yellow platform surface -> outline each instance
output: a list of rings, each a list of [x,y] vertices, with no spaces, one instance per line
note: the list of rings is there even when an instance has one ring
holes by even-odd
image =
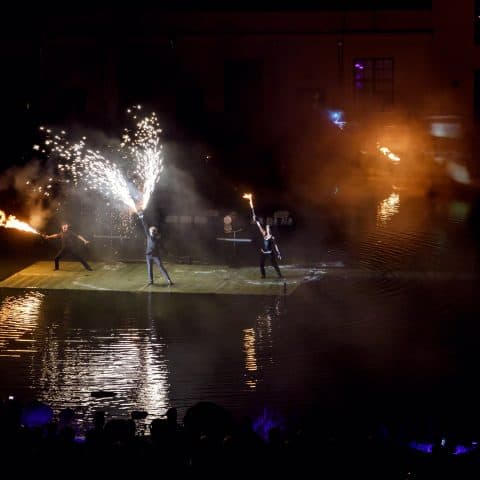
[[[174,282],[173,286],[168,286],[157,268],[154,265],[154,285],[148,285],[146,263],[125,263],[121,262],[109,263],[90,263],[94,271],[86,271],[79,262],[61,262],[60,270],[54,271],[52,261],[38,261],[12,275],[0,282],[1,288],[56,290],[75,290],[172,293],[207,294],[266,295],[290,294],[301,284],[322,274],[322,270],[289,266],[282,267],[283,278],[278,278],[272,268],[267,267],[267,278],[261,280],[258,267],[246,267],[234,268],[222,265],[194,265],[165,263],[165,267]]]

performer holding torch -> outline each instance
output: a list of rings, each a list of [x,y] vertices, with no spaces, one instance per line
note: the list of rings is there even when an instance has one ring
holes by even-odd
[[[277,273],[278,277],[282,279],[282,276],[277,260],[281,260],[281,256],[279,248],[276,242],[275,237],[271,234],[269,225],[266,225],[265,230],[261,225],[259,221],[254,216],[254,221],[255,221],[263,237],[263,244],[260,250],[260,270],[262,278],[265,278],[266,275],[265,270],[265,261],[267,256],[269,257],[272,265]]]
[[[263,238],[262,246],[260,250],[260,270],[262,279],[266,277],[265,265],[266,257],[269,257],[272,265],[277,273],[278,277],[282,279],[282,275],[277,260],[281,260],[281,256],[279,248],[274,237],[271,233],[269,225],[266,225],[264,229],[256,217],[253,205],[253,195],[245,193],[242,197],[249,200],[253,220],[257,225]]]

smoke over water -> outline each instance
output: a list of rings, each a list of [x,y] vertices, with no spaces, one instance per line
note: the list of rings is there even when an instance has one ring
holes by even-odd
[[[426,107],[418,109],[415,114],[398,111],[378,112],[373,107],[363,114],[346,112],[343,118],[341,128],[325,114],[310,119],[307,127],[292,140],[289,146],[288,179],[289,189],[307,204],[328,204],[332,199],[348,193],[348,201],[355,202],[355,194],[361,195],[368,191],[382,195],[393,186],[412,189],[423,195],[432,192],[447,192],[457,185],[472,185],[471,159],[468,152],[468,130],[460,114],[432,114],[435,110]]]

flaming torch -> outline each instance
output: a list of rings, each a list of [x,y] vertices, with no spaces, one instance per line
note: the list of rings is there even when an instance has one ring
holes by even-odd
[[[8,218],[4,211],[0,210],[0,227],[11,228],[39,235],[41,235],[37,230],[32,227],[27,223],[19,220],[13,215],[8,215]]]
[[[381,146],[377,144],[377,147],[380,152],[388,158],[394,163],[396,163],[400,162],[400,157],[394,153],[387,147],[381,147]]]
[[[245,193],[242,198],[244,199],[248,199],[249,201],[250,207],[252,211],[252,216],[255,217],[255,213],[253,203],[253,194],[251,193]]]

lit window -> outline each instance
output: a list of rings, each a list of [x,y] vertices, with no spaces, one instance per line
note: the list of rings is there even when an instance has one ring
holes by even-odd
[[[377,107],[382,109],[393,104],[393,58],[358,58],[353,60],[353,82],[355,99],[359,102],[368,104],[371,107]]]

